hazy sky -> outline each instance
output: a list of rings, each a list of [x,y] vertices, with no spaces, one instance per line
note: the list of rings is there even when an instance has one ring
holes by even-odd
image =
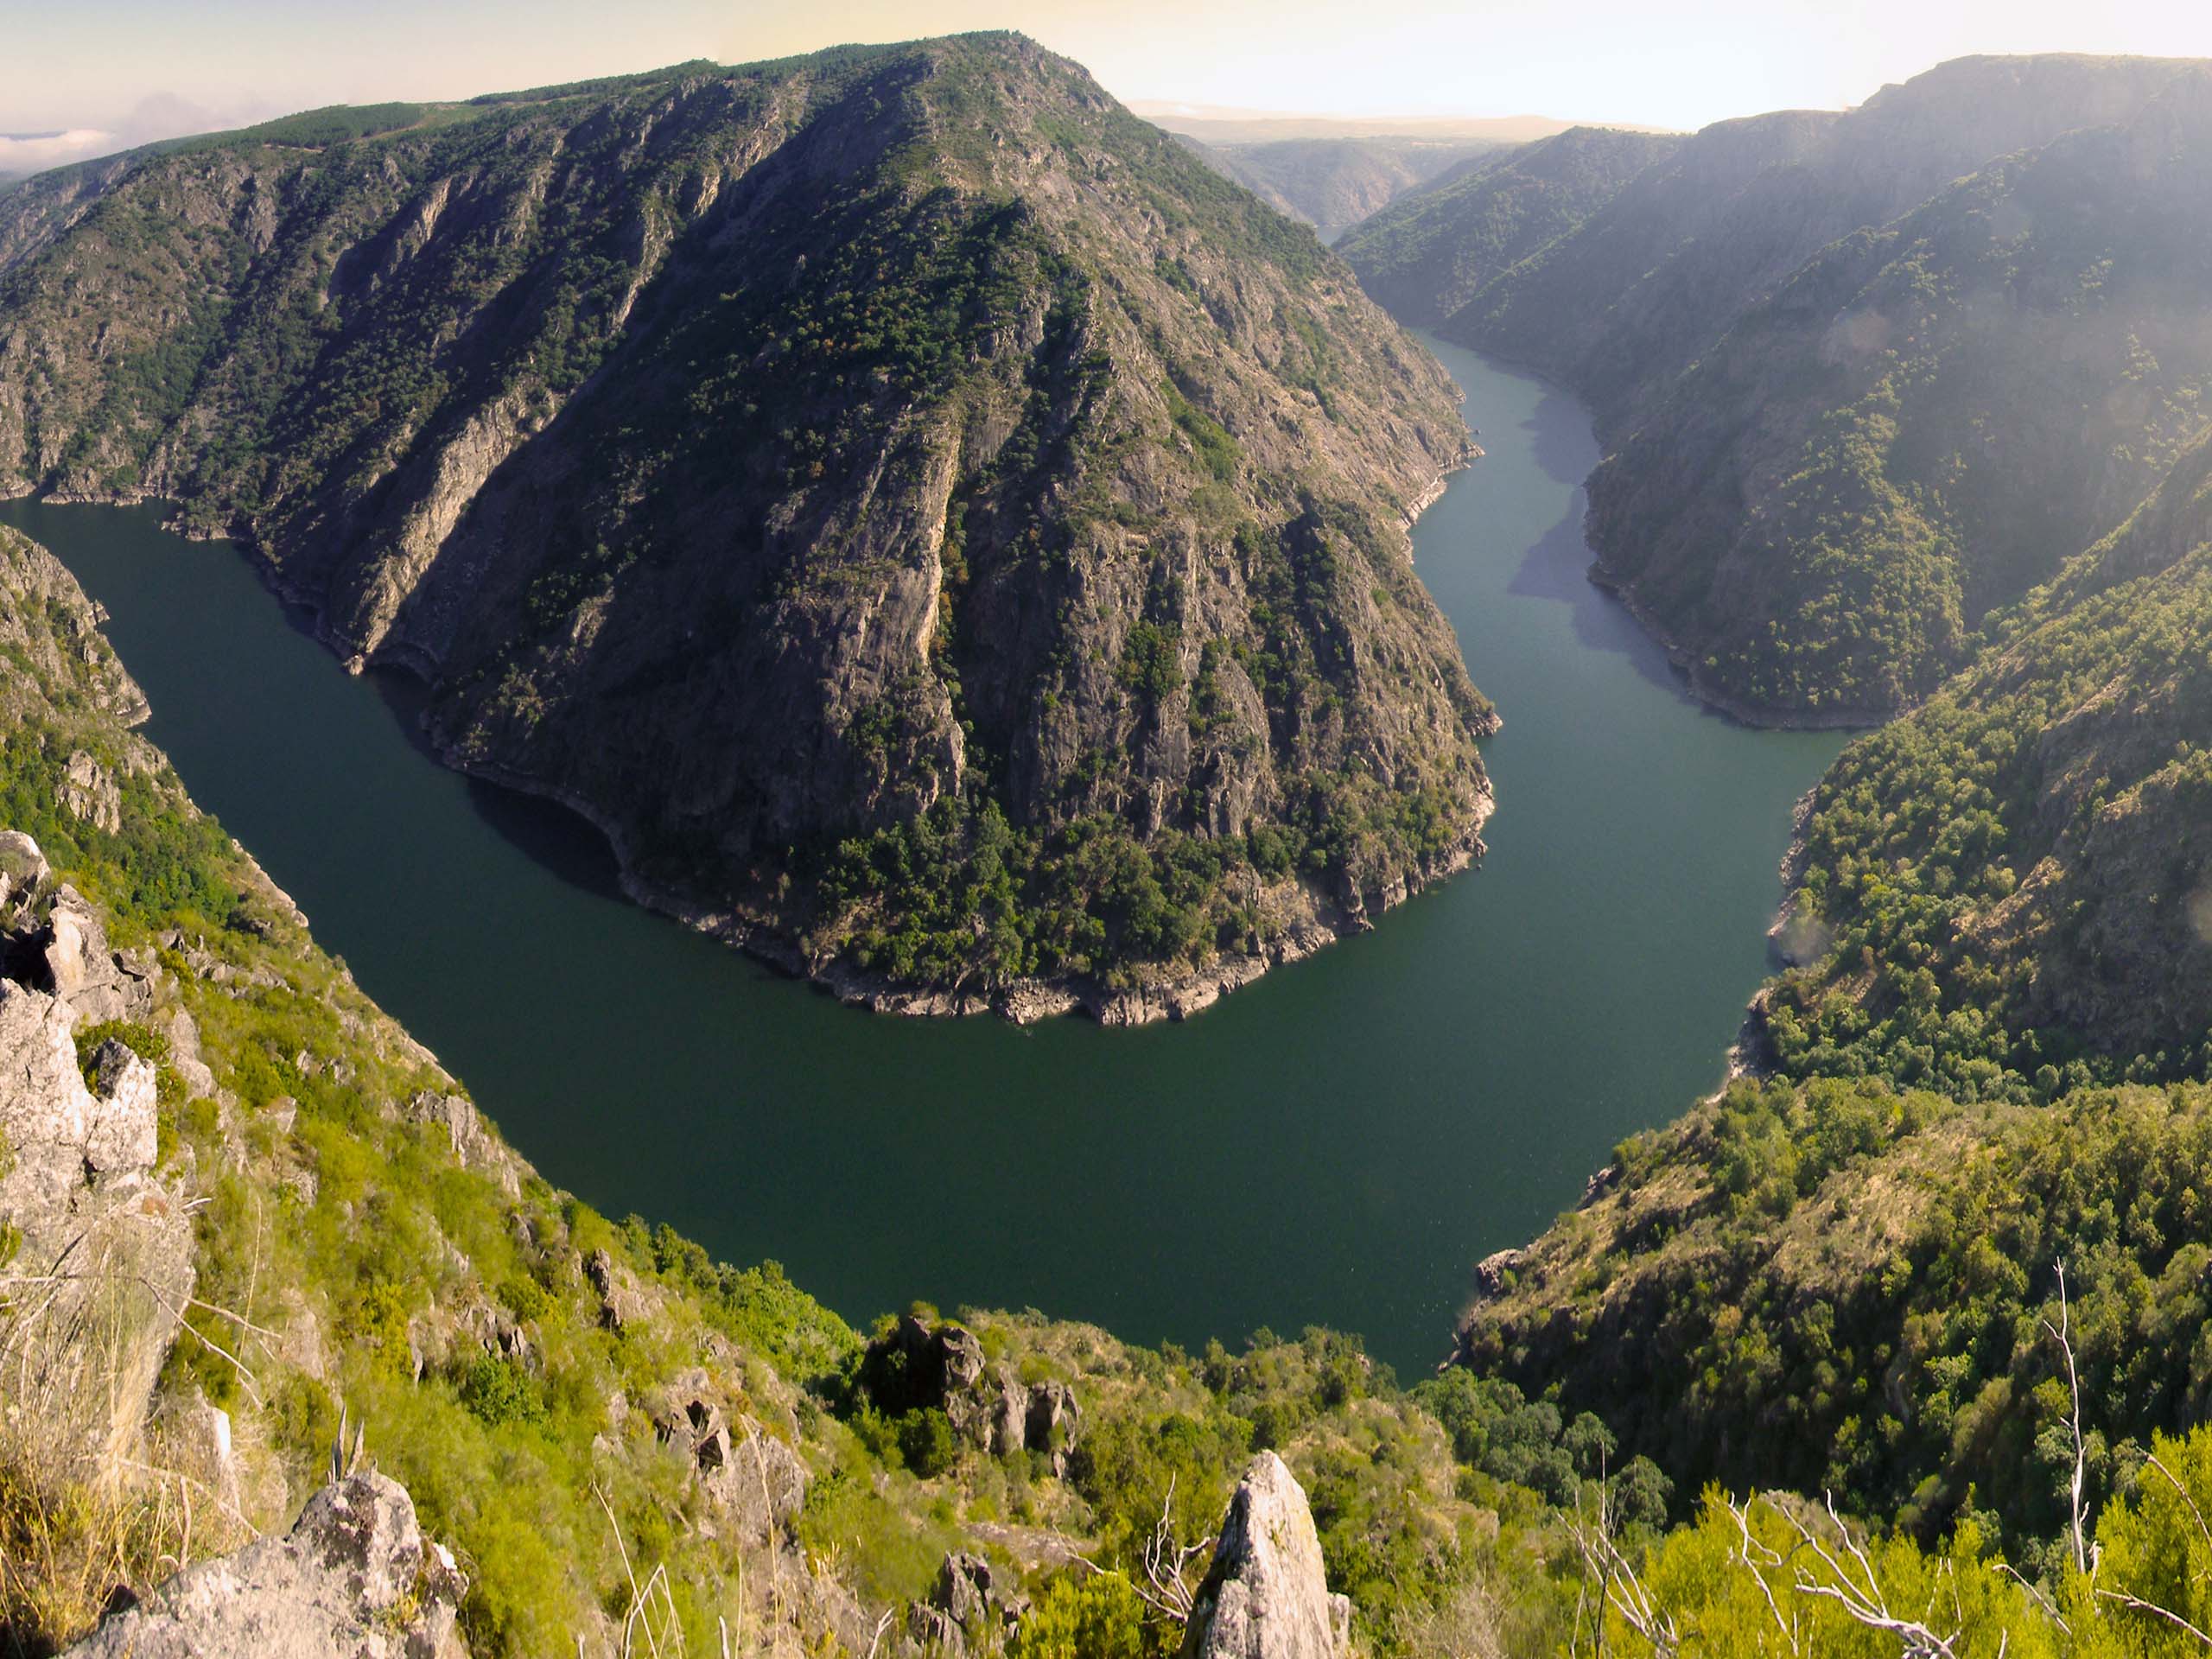
[[[2212,56],[2212,0],[1726,0],[1669,4],[1662,0],[1490,0],[1449,6],[1398,0],[0,0],[0,135],[75,128],[137,139],[333,102],[449,97],[648,67],[702,55],[732,63],[830,45],[982,28],[1015,27],[1086,64],[1120,97],[1342,113],[1540,114],[1681,127],[1785,105],[1841,106],[1948,57],[1971,52],[2070,50]],[[36,151],[0,141],[0,170],[96,141],[76,135]]]

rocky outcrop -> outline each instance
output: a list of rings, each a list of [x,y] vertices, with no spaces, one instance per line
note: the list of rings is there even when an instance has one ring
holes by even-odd
[[[112,772],[81,749],[69,755],[57,793],[58,802],[72,815],[93,828],[113,835],[121,828],[120,790]]]
[[[732,1421],[710,1401],[695,1396],[685,1404],[682,1423],[667,1422],[671,1438],[688,1428],[696,1478],[708,1500],[733,1522],[740,1540],[753,1546],[767,1546],[803,1506],[812,1475],[796,1452],[751,1415],[739,1413]]]
[[[1183,1659],[1349,1659],[1351,1605],[1347,1598],[1329,1592],[1317,1533],[1305,1493],[1277,1453],[1267,1450],[1255,1458],[1230,1500],[1210,1571],[1198,1592],[1181,1651]]]
[[[14,1424],[61,1448],[67,1459],[109,1459],[133,1443],[143,1427],[151,1389],[195,1279],[193,1234],[181,1193],[156,1173],[158,1144],[156,1069],[119,1042],[105,1045],[93,1058],[98,1091],[86,1084],[73,1034],[79,1021],[118,995],[113,984],[88,981],[86,968],[109,963],[96,919],[68,888],[46,894],[43,861],[27,837],[10,836],[0,848],[0,886],[16,890],[8,913],[20,922],[42,903],[52,906],[47,922],[11,938],[8,965],[48,977],[48,988],[0,976],[0,1235],[12,1243],[10,1285],[0,1290],[0,1324],[7,1332],[10,1382],[4,1408]]]
[[[204,1659],[215,1655],[283,1655],[284,1659],[465,1659],[467,1649],[455,1627],[456,1608],[466,1585],[448,1550],[423,1536],[410,1495],[397,1483],[373,1472],[356,1475],[311,1497],[289,1532],[180,1573],[129,1610],[114,1614],[67,1653],[75,1659]]]
[[[1056,1475],[1064,1472],[1068,1457],[1081,1439],[1082,1409],[1071,1386],[1049,1379],[1026,1386],[1010,1367],[989,1361],[975,1333],[956,1324],[932,1325],[910,1315],[868,1346],[861,1368],[861,1383],[879,1408],[893,1416],[915,1409],[942,1409],[960,1440],[994,1457],[1031,1452],[1047,1457]]]
[[[981,1554],[958,1550],[946,1556],[928,1600],[910,1607],[907,1626],[908,1639],[925,1650],[953,1654],[999,1651],[1007,1631],[1029,1611],[1029,1599],[999,1584],[990,1562]]]

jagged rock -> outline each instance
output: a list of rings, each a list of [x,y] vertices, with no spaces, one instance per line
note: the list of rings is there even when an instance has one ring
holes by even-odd
[[[112,835],[121,828],[120,791],[112,772],[84,750],[73,751],[66,764],[63,777],[56,790],[58,804],[80,821]]]
[[[961,1551],[946,1555],[931,1601],[966,1630],[982,1624],[988,1607],[992,1578],[989,1564],[983,1557]]]
[[[0,1402],[15,1425],[59,1446],[67,1456],[96,1456],[126,1446],[143,1427],[149,1394],[194,1279],[193,1231],[178,1193],[154,1175],[157,1145],[154,1069],[136,1054],[102,1055],[109,1093],[94,1096],[79,1070],[70,1008],[46,993],[0,979],[0,1145],[7,1149],[0,1179],[0,1217],[21,1235],[13,1269],[35,1275],[68,1262],[69,1274],[6,1315],[10,1383]]]
[[[465,1585],[443,1548],[424,1541],[408,1492],[388,1477],[360,1473],[311,1497],[290,1532],[188,1569],[154,1591],[139,1605],[110,1618],[67,1654],[73,1659],[198,1659],[214,1655],[269,1655],[290,1659],[465,1659],[466,1649],[455,1627],[455,1608]]]
[[[1518,1269],[1527,1260],[1527,1252],[1518,1249],[1506,1249],[1493,1253],[1477,1263],[1474,1271],[1478,1294],[1487,1297],[1501,1294],[1507,1287],[1507,1276]]]
[[[1055,1477],[1065,1476],[1068,1458],[1080,1440],[1081,1412],[1075,1391],[1069,1384],[1058,1381],[1044,1381],[1031,1386],[1024,1431],[1027,1449],[1047,1455]]]
[[[1252,1460],[1229,1505],[1211,1568],[1198,1593],[1181,1652],[1184,1659],[1348,1659],[1350,1601],[1328,1592],[1319,1540],[1306,1496],[1277,1453],[1267,1450]]]
[[[153,960],[137,955],[121,958],[110,951],[104,925],[92,908],[73,888],[65,884],[54,891],[35,931],[14,942],[8,952],[8,973],[54,995],[86,1022],[144,1019],[153,1012]]]
[[[953,1653],[999,1651],[1006,1631],[1028,1613],[1029,1599],[997,1585],[990,1561],[980,1554],[957,1550],[946,1555],[927,1604],[911,1610],[908,1636],[919,1645]]]
[[[793,1448],[767,1433],[755,1419],[741,1415],[734,1429],[717,1421],[695,1450],[703,1489],[709,1498],[733,1519],[741,1541],[765,1545],[804,1505],[811,1474]]]
[[[0,910],[18,904],[51,880],[51,871],[35,839],[19,831],[0,831]]]
[[[931,1326],[910,1315],[901,1319],[893,1331],[871,1344],[862,1364],[862,1379],[880,1409],[894,1415],[921,1408],[944,1410],[957,1436],[982,1450],[1001,1458],[1029,1449],[1052,1455],[1057,1472],[1074,1443],[1078,1412],[1072,1390],[1061,1384],[1041,1384],[1039,1389],[1060,1390],[1040,1405],[1036,1391],[1024,1387],[1010,1368],[988,1362],[975,1333],[954,1324]]]
[[[482,1168],[493,1173],[511,1197],[519,1192],[519,1179],[510,1157],[490,1132],[474,1105],[462,1095],[424,1090],[411,1097],[405,1112],[410,1120],[442,1128],[445,1132],[456,1161],[466,1168]],[[344,1082],[351,1074],[351,1066],[341,1058],[333,1062],[328,1068],[333,1077]]]
[[[610,1253],[603,1248],[594,1250],[585,1264],[585,1276],[601,1300],[601,1321],[604,1327],[620,1335],[638,1317],[640,1309],[636,1294],[621,1282]]]
[[[732,1461],[732,1444],[728,1427],[717,1422],[696,1442],[694,1457],[702,1473],[709,1473],[728,1468]]]
[[[958,1626],[943,1610],[919,1602],[908,1607],[906,1637],[912,1646],[925,1652],[965,1653],[965,1644]]]
[[[1586,1208],[1612,1191],[1618,1185],[1621,1172],[1618,1165],[1610,1164],[1594,1172],[1587,1179],[1578,1208]]]
[[[86,1168],[102,1173],[151,1167],[158,1154],[156,1075],[153,1065],[119,1040],[110,1039],[92,1057],[96,1098],[99,1104],[83,1147]]]

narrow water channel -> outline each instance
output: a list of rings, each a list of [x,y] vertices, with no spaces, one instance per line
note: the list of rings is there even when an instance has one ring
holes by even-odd
[[[1110,1033],[1075,1019],[1032,1028],[859,1014],[621,899],[596,834],[558,809],[474,784],[438,766],[415,738],[413,688],[391,676],[353,680],[280,607],[235,550],[167,536],[156,510],[0,505],[0,518],[46,543],[113,614],[108,632],[154,707],[149,728],[194,793],[306,908],[321,942],[454,1071],[540,1171],[607,1212],[669,1221],[729,1261],[780,1260],[798,1281],[855,1321],[910,1301],[1037,1307],[1147,1342],[1333,1325],[1406,1371],[1443,1354],[1475,1260],[1541,1230],[1628,1132],[1669,1120],[1717,1081],[1744,1002],[1757,983],[1792,804],[1841,747],[1838,734],[1753,732],[1697,709],[1626,613],[1586,583],[1579,482],[1597,459],[1585,411],[1545,385],[1440,345],[1489,454],[1455,480],[1415,531],[1417,563],[1507,726],[1484,749],[1500,798],[1486,865],[1391,913],[1375,932],[1272,975],[1187,1025]]]

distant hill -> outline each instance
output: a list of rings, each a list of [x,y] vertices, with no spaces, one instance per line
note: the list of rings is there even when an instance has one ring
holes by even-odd
[[[1678,137],[1592,128],[1576,128],[1512,149],[1487,152],[1446,171],[1426,188],[1388,206],[1359,225],[1339,246],[1370,294],[1407,321],[1429,327],[1448,321],[1501,274],[1574,229],[1643,171],[1687,142]]]
[[[1255,111],[1141,100],[1128,105],[1133,112],[1166,130],[1216,147],[1266,144],[1296,140],[1401,139],[1440,143],[1516,144],[1529,142],[1565,130],[1577,123],[1540,115],[1484,118],[1341,117]]]
[[[1143,101],[1131,106],[1135,111],[1187,141],[1225,176],[1243,184],[1281,210],[1313,225],[1324,241],[1333,244],[1351,228],[1420,188],[1479,159],[1564,132],[1574,124],[1532,114],[1497,118],[1342,118]]]
[[[1719,124],[1674,144],[1569,228],[1533,251],[1500,231],[1523,200],[1511,175],[1417,195],[1347,244],[1347,257],[1396,314],[1559,378],[1591,402],[1609,454],[1592,481],[1591,538],[1602,568],[1711,700],[1756,721],[1869,722],[1917,701],[1967,660],[1979,625],[2126,516],[2203,421],[2200,393],[2212,369],[2212,273],[2205,180],[2212,175],[2212,67],[2187,60],[2063,56],[1962,59],[1883,92],[1849,112],[1787,111]],[[1421,257],[1421,249],[1485,248],[1493,241],[1522,256],[1515,263]]]
[[[1514,146],[1497,142],[1385,137],[1367,138],[1291,138],[1263,143],[1211,146],[1180,133],[1178,137],[1224,176],[1246,187],[1278,210],[1313,226],[1322,240],[1334,245],[1346,231],[1425,184],[1472,161],[1509,152]]]

